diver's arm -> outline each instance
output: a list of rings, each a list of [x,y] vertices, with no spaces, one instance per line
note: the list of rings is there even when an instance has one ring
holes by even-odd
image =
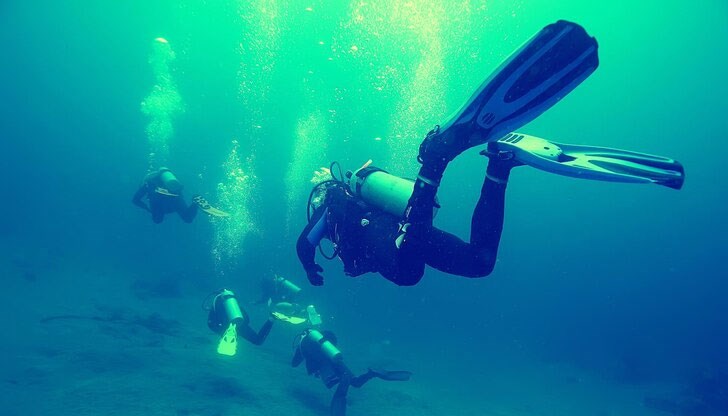
[[[134,195],[132,201],[135,205],[147,211],[151,211],[149,207],[142,199],[148,192],[149,186],[146,180],[139,188]]]
[[[255,345],[262,345],[268,336],[273,326],[274,318],[271,317],[265,322],[257,333],[247,324],[242,326],[242,328],[238,328],[239,333],[248,341]]]
[[[306,226],[301,233],[297,242],[297,253],[300,261],[307,273],[308,278],[312,285],[319,286],[323,284],[323,277],[319,273],[324,270],[315,262],[315,248],[326,235],[327,227],[327,217],[328,209],[322,206],[315,210],[310,222]]]

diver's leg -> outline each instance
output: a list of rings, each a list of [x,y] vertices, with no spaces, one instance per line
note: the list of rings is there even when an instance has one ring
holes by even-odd
[[[368,255],[371,259],[375,259],[375,268],[386,279],[400,286],[410,286],[416,284],[421,278],[424,273],[425,265],[425,260],[421,252],[416,249],[417,242],[407,244],[403,243],[406,227],[401,223],[401,219],[390,215],[380,215],[371,217],[369,224],[361,231],[362,245],[367,248]]]
[[[482,250],[478,247],[472,244],[466,242],[454,235],[433,227],[429,234],[425,251],[428,265],[436,269],[446,273],[460,276],[473,278],[486,276],[491,273],[495,263],[495,253],[488,250]]]
[[[198,204],[193,202],[188,207],[181,196],[179,197],[177,203],[176,211],[180,216],[185,223],[191,223],[194,219],[197,213],[198,209]]]
[[[165,214],[161,204],[150,201],[150,210],[152,215],[152,219],[154,223],[158,224],[162,222]]]
[[[449,273],[469,277],[483,277],[491,273],[495,264],[498,249],[504,221],[505,192],[511,169],[519,164],[514,161],[503,161],[491,155],[481,192],[480,198],[474,210],[471,222],[471,234],[470,243],[465,242],[453,235],[433,227],[427,234],[426,256],[427,264],[437,269]]]
[[[451,152],[450,147],[439,141],[437,128],[428,134],[420,147],[419,159],[422,164],[405,214],[405,218],[399,238],[398,269],[395,277],[386,277],[399,285],[414,285],[420,280],[424,272],[424,262],[439,270],[468,277],[482,277],[491,273],[494,266],[503,226],[506,185],[512,168],[521,164],[513,159],[504,160],[505,155],[488,150],[483,152],[489,159],[480,198],[474,210],[471,222],[471,238],[469,244],[451,234],[435,229],[432,225],[436,195],[441,178],[448,164],[460,152]]]
[[[414,232],[420,230],[425,231],[432,226],[436,195],[440,181],[448,164],[455,156],[438,141],[438,129],[437,127],[427,134],[420,146],[418,159],[422,164],[415,182],[413,193],[410,198],[405,213],[405,222],[410,224]]]
[[[368,370],[367,372],[360,375],[356,377],[352,378],[350,383],[352,387],[359,388],[362,386],[367,382],[376,376],[377,376],[377,374],[371,370]]]
[[[421,144],[418,159],[422,164],[415,182],[413,192],[408,202],[404,218],[400,225],[400,229],[395,241],[397,250],[396,265],[393,271],[382,273],[384,277],[400,286],[411,286],[417,284],[424,274],[425,262],[424,254],[427,250],[427,236],[433,224],[434,209],[436,205],[435,198],[441,179],[447,165],[454,155],[447,154],[441,146],[432,144],[436,138],[438,129],[431,130]]]
[[[408,234],[409,224],[402,224],[392,217],[392,221],[387,228],[376,226],[372,227],[372,222],[367,228],[368,234],[379,233],[366,240],[367,246],[371,251],[372,256],[378,259],[378,271],[383,277],[399,286],[411,286],[417,284],[424,274],[425,266],[425,259],[422,247],[423,239],[412,237]]]
[[[435,204],[435,197],[442,177],[449,163],[458,155],[469,147],[465,137],[453,141],[453,133],[441,134],[439,126],[437,126],[428,133],[420,145],[417,159],[422,165],[418,173],[414,188],[405,213],[405,222],[410,224],[411,228],[408,232],[425,234],[432,225]],[[468,135],[463,131],[462,136]]]
[[[238,334],[250,342],[255,345],[262,345],[267,338],[272,328],[274,320],[268,318],[261,327],[257,333],[252,329],[248,323],[241,325],[240,324],[237,326]]]
[[[332,398],[330,408],[331,416],[344,416],[346,413],[347,401],[347,397],[348,391],[350,384],[350,377],[343,377],[339,383],[335,392]]]
[[[424,253],[426,252],[422,248],[423,241],[414,237],[408,237],[407,243],[402,243],[396,254],[397,258],[394,271],[389,273],[381,272],[384,277],[399,286],[412,286],[417,284],[423,278],[426,263]]]
[[[500,240],[504,221],[505,195],[511,169],[521,163],[513,161],[503,161],[491,156],[489,161],[479,200],[474,210],[471,222],[471,232],[470,243],[480,249],[491,252],[493,257],[496,255]]]
[[[444,172],[448,164],[457,154],[439,141],[439,128],[437,127],[428,133],[420,146],[418,159],[422,164],[415,182],[396,241],[396,245],[398,250],[396,270],[389,275],[383,274],[387,279],[401,286],[409,286],[417,284],[424,274],[425,256],[427,252],[428,238],[433,223],[434,209],[436,205],[435,197]]]

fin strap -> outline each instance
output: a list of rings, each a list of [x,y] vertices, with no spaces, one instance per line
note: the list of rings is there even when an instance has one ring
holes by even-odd
[[[508,180],[506,179],[502,179],[486,173],[486,178],[489,180],[498,184],[504,185],[508,183]]]

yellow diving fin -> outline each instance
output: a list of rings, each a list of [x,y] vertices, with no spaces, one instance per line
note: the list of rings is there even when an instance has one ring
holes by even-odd
[[[231,322],[229,326],[220,340],[217,348],[217,352],[222,355],[233,356],[236,354],[237,348],[237,337],[236,324]]]
[[[307,321],[307,319],[295,316],[289,316],[279,312],[272,312],[272,314],[276,319],[296,325],[303,323]]]

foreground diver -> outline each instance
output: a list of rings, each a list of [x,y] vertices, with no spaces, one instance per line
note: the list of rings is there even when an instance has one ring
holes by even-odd
[[[414,184],[368,165],[349,176],[348,184],[341,176],[317,185],[312,192],[323,191],[322,204],[316,207],[297,242],[297,253],[312,285],[323,285],[322,269],[315,261],[315,248],[324,237],[334,242],[335,252],[343,261],[345,274],[355,276],[376,271],[395,284],[405,286],[417,284],[423,275],[426,264],[446,273],[468,277],[483,277],[491,273],[494,267],[503,225],[505,194],[511,168],[525,164],[567,175],[593,179],[655,183],[679,189],[684,177],[682,167],[674,160],[618,150],[562,145],[561,150],[517,147],[525,135],[505,135],[534,119],[556,103],[592,73],[598,67],[597,42],[579,26],[570,22],[560,21],[546,27],[514,54],[480,87],[466,104],[446,123],[431,130],[420,145],[418,159],[422,165]],[[484,144],[488,146],[481,153],[489,159],[480,198],[472,215],[470,242],[465,242],[453,235],[433,227],[434,210],[437,206],[435,195],[448,163],[465,150]],[[547,157],[532,157],[540,151]],[[587,149],[602,149],[592,153]]]
[[[365,373],[355,377],[350,369],[345,365],[341,351],[336,346],[337,340],[336,335],[329,331],[321,331],[314,329],[309,329],[298,335],[293,345],[295,349],[291,366],[296,367],[305,360],[308,374],[320,378],[328,390],[338,384],[330,405],[330,415],[335,416],[343,416],[346,412],[348,390],[350,386],[359,388],[373,378],[377,378],[389,381],[406,381],[410,379],[411,373],[407,371],[387,371],[370,369]]]
[[[183,186],[173,173],[167,167],[163,167],[158,170],[147,175],[133,197],[132,202],[139,207],[151,213],[153,222],[158,224],[162,222],[165,214],[176,212],[184,222],[191,223],[194,219],[199,208],[211,215],[225,217],[226,213],[210,206],[208,202],[201,196],[197,195],[192,198],[193,203],[188,206],[185,202],[182,193]],[[144,197],[148,200],[148,204],[143,201]]]
[[[226,289],[222,289],[210,295],[207,299],[212,299],[209,305],[204,307],[209,310],[208,319],[208,326],[212,331],[221,336],[217,350],[218,354],[231,356],[235,355],[237,351],[237,340],[239,335],[254,345],[262,345],[268,336],[277,317],[273,314],[267,319],[258,332],[256,332],[251,328],[249,316],[239,304],[235,295],[232,291]]]

